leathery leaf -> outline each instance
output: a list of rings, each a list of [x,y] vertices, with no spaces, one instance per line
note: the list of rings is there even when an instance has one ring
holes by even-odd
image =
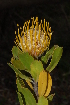
[[[18,53],[22,53],[22,52],[18,47],[14,46],[13,45],[12,51],[13,57],[16,58],[17,58],[18,54]]]
[[[43,61],[47,64],[48,61],[50,57],[52,57],[53,52],[55,48],[55,46],[53,46],[50,50],[46,52],[45,56],[42,56],[41,59]],[[57,45],[56,46],[57,48]]]
[[[52,82],[52,80],[50,74],[48,73],[44,70],[40,73],[38,81],[38,91],[39,97],[42,96],[48,96],[51,90]]]
[[[23,79],[31,81],[32,80],[28,77],[24,75],[16,68],[11,64],[9,63],[7,64],[14,70],[17,75],[18,75]]]
[[[51,91],[52,83],[52,79],[49,73],[47,75],[47,86],[44,96],[47,97]]]
[[[19,92],[23,91],[22,90],[22,87],[20,83],[18,77],[16,80],[17,87]]]
[[[40,96],[42,97],[39,97],[37,105],[48,105],[48,101],[47,98],[44,97],[44,96]]]
[[[36,105],[36,101],[33,95],[28,88],[22,88],[22,93],[24,96],[26,103],[26,105]]]
[[[30,72],[35,81],[37,82],[39,77],[40,72],[44,69],[43,67],[43,63],[42,65],[41,61],[35,60],[34,61],[31,65],[30,68],[31,66],[31,72]]]
[[[23,100],[21,94],[22,93],[17,92],[19,101],[20,103],[20,105],[23,105]]]
[[[46,98],[50,101],[52,101],[53,97],[55,94],[55,93],[50,95]]]
[[[63,48],[58,46],[58,48],[57,46],[54,50],[54,54],[53,52],[52,58],[50,63],[46,69],[48,72],[51,72],[57,65],[62,55],[63,49]]]
[[[28,88],[23,87],[20,82],[19,78],[17,78],[16,81],[17,87],[19,92],[21,92],[24,96],[26,104],[27,105],[36,105],[36,101],[33,95]]]
[[[20,70],[24,70],[26,68],[24,66],[19,59],[14,59],[12,56],[11,61],[11,62],[15,67],[16,68]]]
[[[24,53],[20,53],[18,54],[19,58],[19,59],[26,69],[29,71],[31,70],[30,66],[31,64],[34,60],[34,59],[30,54],[29,56],[28,52]]]
[[[32,90],[33,90],[33,87],[31,83],[29,82],[31,81],[26,80],[27,84],[29,85]]]

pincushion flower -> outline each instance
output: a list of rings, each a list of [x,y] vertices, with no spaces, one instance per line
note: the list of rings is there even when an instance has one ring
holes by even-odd
[[[47,21],[45,24],[45,18],[44,21],[44,25],[42,24],[42,19],[40,24],[37,23],[39,23],[38,21],[38,17],[37,16],[35,20],[34,21],[34,17],[30,19],[32,19],[32,25],[29,29],[30,20],[24,23],[23,29],[22,30],[20,35],[19,31],[19,27],[18,30],[18,35],[16,35],[16,38],[15,44],[20,48],[22,48],[20,49],[24,52],[27,52],[34,57],[37,58],[43,54],[43,52],[49,48],[51,38],[52,32],[51,31],[51,27],[49,27],[49,21],[47,25]],[[15,33],[16,34],[16,30]],[[18,27],[18,24],[17,25]],[[21,27],[20,28],[21,30]]]

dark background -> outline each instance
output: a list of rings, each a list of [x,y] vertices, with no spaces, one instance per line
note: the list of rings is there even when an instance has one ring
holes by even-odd
[[[15,36],[15,30],[17,30],[17,22],[21,27],[23,26],[25,21],[27,21],[32,18],[30,17],[34,17],[38,16],[40,22],[41,18],[42,20],[44,19],[49,23],[51,27],[53,32],[50,48],[54,45],[58,45],[61,47],[63,47],[63,54],[57,66],[51,73],[51,74],[53,81],[53,85],[51,91],[51,93],[55,93],[55,95],[51,105],[70,105],[70,3],[68,0],[66,1],[62,0],[60,3],[60,0],[50,0],[52,1],[47,0],[41,1],[43,0],[38,1],[40,0],[32,1],[30,0],[30,2],[26,0],[27,1],[23,0],[16,0],[7,2],[7,0],[3,0],[1,1],[0,2],[0,105],[19,105],[19,103],[17,97],[18,97],[16,91],[16,77],[14,72],[7,64],[8,61],[9,63],[12,56],[12,54],[11,50],[14,44]]]

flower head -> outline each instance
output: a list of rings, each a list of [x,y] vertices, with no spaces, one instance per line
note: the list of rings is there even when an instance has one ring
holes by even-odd
[[[51,38],[52,32],[51,31],[51,27],[49,27],[49,21],[48,23],[46,22],[45,24],[45,18],[44,21],[44,25],[43,27],[42,20],[41,21],[40,25],[39,23],[38,25],[39,21],[38,23],[38,18],[37,16],[35,20],[34,21],[34,17],[30,19],[32,19],[32,25],[29,29],[29,26],[30,20],[24,23],[23,29],[22,30],[20,35],[19,32],[19,27],[18,30],[18,35],[16,35],[16,38],[15,44],[22,49],[23,52],[27,52],[33,56],[37,58],[38,57],[46,50],[49,48]],[[46,26],[46,30],[45,28]],[[16,34],[16,30],[15,33]],[[17,25],[18,27],[18,24]]]

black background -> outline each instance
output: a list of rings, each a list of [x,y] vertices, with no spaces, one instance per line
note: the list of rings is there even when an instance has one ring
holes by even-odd
[[[23,26],[25,21],[27,21],[32,18],[30,17],[34,17],[38,16],[40,22],[41,18],[43,20],[45,19],[48,23],[49,21],[50,26],[54,32],[53,33],[51,41],[50,48],[54,45],[58,45],[61,47],[63,47],[63,54],[57,66],[51,73],[52,78],[53,82],[53,87],[52,85],[51,93],[55,93],[55,95],[51,105],[70,105],[70,2],[68,1],[69,0],[60,2],[59,0],[53,0],[35,1],[27,2],[29,1],[23,2],[25,1],[21,2],[18,0],[17,1],[15,0],[13,1],[8,3],[6,0],[1,1],[3,2],[0,1],[0,105],[19,105],[18,98],[17,100],[16,85],[16,77],[14,72],[7,64],[8,61],[9,63],[12,56],[12,54],[11,50],[14,45],[15,35],[15,30],[17,30],[17,22],[21,27]]]

